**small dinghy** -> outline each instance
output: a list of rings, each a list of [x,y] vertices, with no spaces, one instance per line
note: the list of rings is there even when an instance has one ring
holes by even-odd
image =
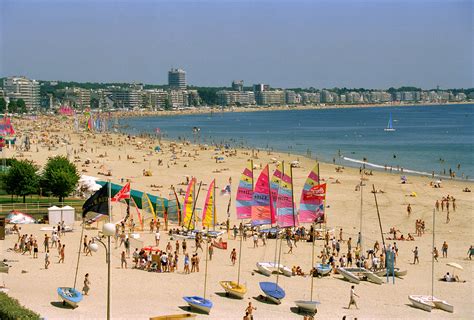
[[[302,300],[298,300],[294,302],[298,308],[298,311],[304,311],[312,313],[316,313],[317,311],[317,306],[321,303],[317,301]]]
[[[68,287],[59,287],[57,290],[58,295],[61,300],[62,300],[64,305],[67,304],[74,308],[78,307],[78,303],[82,301],[83,297],[83,296],[79,291],[74,288]]]
[[[329,264],[316,264],[316,270],[318,274],[319,275],[324,276],[329,275],[332,269],[331,265]]]
[[[273,272],[278,273],[278,272],[286,276],[291,277],[292,273],[291,269],[281,264],[279,264],[272,262],[258,262],[256,265],[259,272],[263,274],[263,275],[270,276]]]
[[[399,278],[407,275],[407,270],[401,270],[398,268],[394,268],[394,271],[395,277],[399,277]],[[384,269],[374,272],[377,276],[382,277],[386,276],[387,272],[387,270],[385,269]],[[391,274],[388,276],[392,276]]]
[[[247,291],[247,287],[240,283],[239,285],[237,282],[233,281],[219,281],[220,285],[223,287],[226,292],[227,295],[231,295],[238,298],[243,299]]]
[[[284,290],[274,282],[260,282],[259,284],[261,289],[265,294],[266,299],[271,301],[276,304],[281,304],[281,299],[283,299],[286,295]]]
[[[206,313],[209,314],[213,304],[211,301],[202,297],[196,296],[186,296],[182,298],[189,304],[190,308],[191,307]]]

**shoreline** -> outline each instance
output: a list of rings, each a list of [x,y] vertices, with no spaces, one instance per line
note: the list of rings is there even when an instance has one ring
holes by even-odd
[[[152,117],[159,117],[204,114],[203,115],[215,113],[216,112],[221,113],[234,113],[254,112],[277,111],[289,111],[293,110],[297,111],[306,110],[324,110],[347,109],[383,108],[394,107],[425,107],[446,106],[469,105],[474,105],[474,101],[468,102],[431,103],[403,104],[366,104],[344,105],[314,105],[306,106],[302,105],[288,106],[264,106],[258,107],[254,106],[250,107],[209,107],[196,107],[182,110],[164,111],[134,110],[136,111],[117,111],[113,113],[123,118]]]

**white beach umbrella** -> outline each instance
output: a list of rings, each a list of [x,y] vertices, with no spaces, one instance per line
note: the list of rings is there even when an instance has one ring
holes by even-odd
[[[448,263],[447,262],[447,266],[449,266],[453,268],[453,269],[463,270],[463,267],[460,265],[456,263],[452,262]],[[453,277],[454,275],[454,270],[453,271]]]

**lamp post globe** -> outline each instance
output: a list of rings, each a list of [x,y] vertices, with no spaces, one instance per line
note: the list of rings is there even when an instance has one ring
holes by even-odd
[[[99,248],[98,246],[99,245],[95,243],[91,243],[89,246],[89,249],[93,252],[97,252]]]
[[[105,236],[113,236],[115,233],[115,224],[111,223],[105,223],[103,226],[102,231]]]

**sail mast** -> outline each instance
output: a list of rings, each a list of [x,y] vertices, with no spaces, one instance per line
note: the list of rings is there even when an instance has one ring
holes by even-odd
[[[280,239],[280,243],[278,257],[278,265],[276,266],[277,272],[276,281],[276,285],[278,285],[280,270],[279,271],[281,259],[281,255],[282,239]],[[284,161],[282,161],[282,165],[281,176],[279,183],[278,191],[277,195],[277,199],[276,204],[277,204],[277,208],[275,208],[276,212],[278,209],[278,197],[280,192],[281,184],[283,180],[285,170],[284,165]],[[278,221],[277,223],[276,242],[276,244],[278,244],[279,230]]]

